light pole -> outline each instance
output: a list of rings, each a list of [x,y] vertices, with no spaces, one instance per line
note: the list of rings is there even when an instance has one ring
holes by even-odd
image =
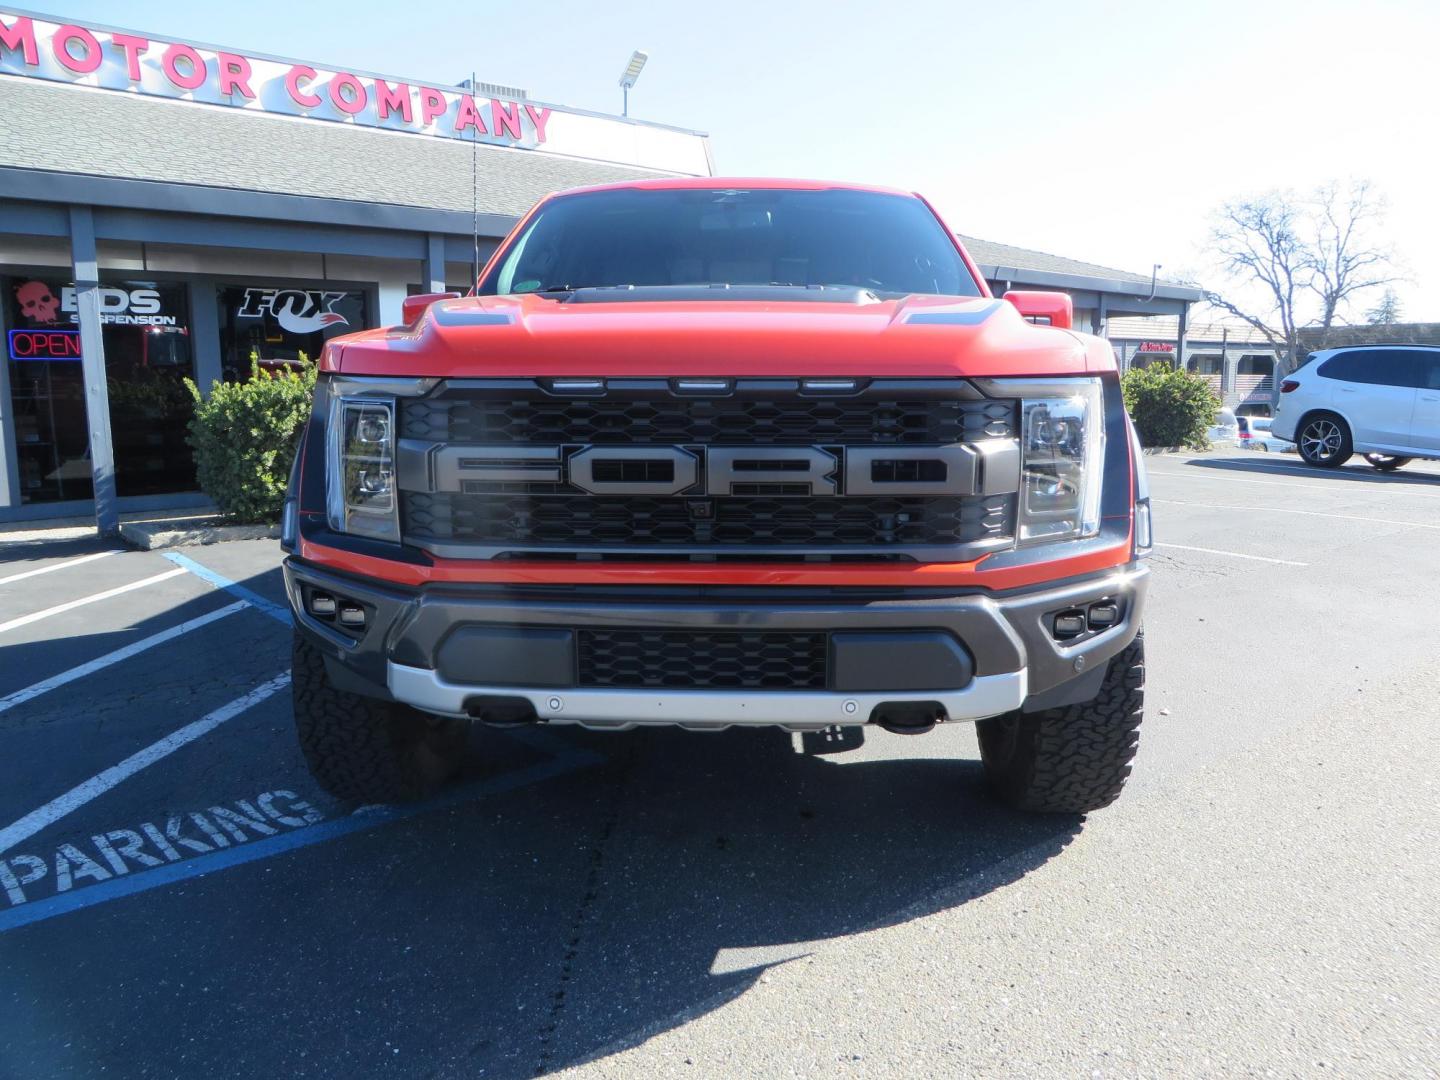
[[[636,49],[630,59],[619,80],[619,85],[623,91],[623,102],[622,115],[628,117],[628,92],[635,84],[648,59],[648,53]]]

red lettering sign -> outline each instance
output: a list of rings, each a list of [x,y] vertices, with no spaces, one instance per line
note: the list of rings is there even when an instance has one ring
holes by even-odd
[[[140,81],[141,77],[139,65],[139,56],[148,50],[150,43],[147,39],[117,32],[111,35],[112,44],[123,52],[126,62],[128,77],[133,81]]]
[[[548,108],[537,109],[527,102],[524,107],[536,131],[536,143],[544,143],[546,139],[546,126],[552,110]]]
[[[219,87],[222,94],[232,95],[236,93],[253,100],[257,96],[248,84],[252,73],[251,65],[245,57],[220,51],[217,55],[219,63]]]
[[[26,330],[16,329],[9,331],[9,355],[13,361],[40,360],[68,360],[81,358],[80,337],[78,330]]]
[[[423,126],[429,127],[437,117],[444,115],[447,109],[447,102],[444,94],[440,91],[430,87],[421,87],[419,92],[421,97],[421,122]]]
[[[305,91],[299,85],[302,79],[308,82],[316,76],[316,70],[306,65],[294,65],[285,76],[285,85],[291,99],[304,108],[314,108],[319,106],[322,100],[319,95]]]
[[[341,72],[333,76],[328,86],[329,97],[337,109],[353,116],[363,111],[367,104],[367,93],[363,85],[353,74]]]
[[[88,30],[74,25],[63,25],[55,33],[53,39],[53,50],[58,61],[70,71],[80,74],[92,73],[99,67],[103,59],[98,41]],[[72,41],[80,44],[82,55],[77,56],[71,48]]]
[[[171,83],[184,90],[195,90],[204,84],[208,76],[207,64],[196,50],[187,45],[176,43],[166,49],[162,57],[162,69]]]
[[[28,17],[18,17],[9,27],[0,19],[0,47],[22,53],[25,65],[33,67],[38,65],[38,50],[32,20]]]
[[[376,106],[378,119],[383,120],[397,110],[406,123],[413,122],[413,112],[410,88],[406,83],[398,83],[393,89],[382,79],[377,79],[375,85]]]

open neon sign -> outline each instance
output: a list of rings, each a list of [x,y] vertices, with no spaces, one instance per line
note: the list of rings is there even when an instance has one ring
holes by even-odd
[[[11,361],[79,360],[82,356],[79,330],[63,329],[13,329],[8,332],[8,351]]]

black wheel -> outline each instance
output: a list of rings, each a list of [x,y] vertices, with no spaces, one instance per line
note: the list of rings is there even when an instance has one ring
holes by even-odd
[[[1300,455],[1309,464],[1330,468],[1339,467],[1353,455],[1353,447],[1351,433],[1345,421],[1334,413],[1317,413],[1306,419],[1297,434],[1297,443]]]
[[[392,803],[418,800],[436,791],[457,769],[464,751],[468,722],[434,717],[410,708],[338,690],[327,679],[322,654],[296,631],[293,642],[292,688],[297,737],[311,774],[325,791],[339,799],[360,803]]]
[[[1110,662],[1099,694],[1092,701],[1033,714],[1012,713],[978,722],[977,733],[987,782],[998,798],[1019,809],[1039,812],[1086,813],[1110,805],[1121,793],[1138,745],[1138,729],[1143,715],[1144,651],[1143,632]]]
[[[1366,461],[1376,469],[1382,472],[1391,472],[1397,470],[1407,464],[1413,459],[1409,457],[1387,455],[1375,453],[1365,454]]]

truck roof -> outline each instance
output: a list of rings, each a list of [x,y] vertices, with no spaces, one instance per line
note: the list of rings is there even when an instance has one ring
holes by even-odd
[[[684,189],[725,189],[830,190],[837,189],[872,192],[913,197],[915,193],[895,188],[848,182],[790,178],[740,177],[728,176],[705,176],[701,177],[662,177],[650,179],[631,180],[578,187],[556,192],[554,197],[580,192],[631,189],[679,190]]]

